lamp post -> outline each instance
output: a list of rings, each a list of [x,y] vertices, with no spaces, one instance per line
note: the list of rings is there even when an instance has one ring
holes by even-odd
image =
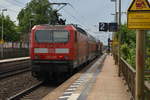
[[[117,0],[111,0],[111,2],[115,2],[115,14],[110,14],[113,15],[115,16],[115,22],[118,23],[118,18],[117,5]],[[112,47],[112,53],[114,57],[115,61],[115,64],[117,64],[117,59],[116,61],[117,57],[116,51],[117,51],[114,45]],[[113,33],[112,38],[115,43],[115,33]]]
[[[119,66],[118,76],[121,76],[121,72],[120,63],[120,46],[121,42],[120,44],[121,40],[120,42],[121,37],[121,33],[119,33],[118,40],[118,68]],[[119,32],[121,29],[121,0],[119,0]]]
[[[3,39],[4,36],[3,34],[4,30],[3,32],[4,28],[4,27],[3,23],[4,25],[3,17],[3,12],[6,11],[7,11],[7,9],[3,9],[1,10],[2,12],[2,23],[1,36],[1,58],[3,58],[3,47],[4,37]]]
[[[115,20],[117,24],[117,14],[118,16],[117,11],[117,0],[111,0],[111,2],[115,2]]]
[[[119,6],[119,13],[118,11],[119,15],[119,21],[118,21],[118,17],[117,14],[118,16],[117,11],[117,0],[112,0],[110,1],[115,2],[115,6],[116,16],[116,22],[119,22],[118,23],[119,27],[118,25],[120,31],[121,27],[121,0],[118,0]],[[118,68],[119,66],[118,76],[120,76],[120,62],[119,64],[120,58],[120,44],[121,32],[118,37]]]

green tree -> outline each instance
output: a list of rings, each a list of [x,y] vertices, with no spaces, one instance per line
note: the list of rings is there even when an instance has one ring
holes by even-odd
[[[130,30],[128,29],[126,24],[122,25],[121,24],[121,29],[119,30],[120,31],[115,33],[115,36],[117,39],[120,33],[120,45],[121,55],[129,64],[135,68],[135,58],[136,50],[135,52],[136,44],[136,35],[135,30]]]
[[[18,27],[14,24],[13,20],[12,22],[9,16],[3,16],[3,18],[0,14],[0,23],[2,23],[2,18],[3,20],[3,29],[4,27],[3,31],[4,41],[18,41],[19,39],[19,35],[17,31],[16,32],[16,27]],[[2,24],[0,24],[0,27],[2,27]],[[0,37],[1,39],[1,34]]]
[[[52,9],[52,8],[49,1],[47,0],[30,0],[32,1],[28,3],[25,8],[22,9],[19,13],[17,19],[18,17],[19,23],[19,27],[20,31],[24,33],[28,33],[33,25],[42,24],[54,24],[52,25],[57,24],[65,24],[65,20],[63,20],[63,23],[62,22],[61,23],[62,19],[59,19],[60,14],[57,11],[57,10]]]
[[[145,63],[146,67],[146,71],[147,69],[150,70],[150,31],[146,31],[146,45],[145,52],[146,50],[145,54],[146,53],[145,57],[146,56],[145,60],[147,61]]]

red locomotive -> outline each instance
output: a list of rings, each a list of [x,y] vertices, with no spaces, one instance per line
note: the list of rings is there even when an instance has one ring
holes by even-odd
[[[73,25],[54,25],[56,26],[48,25],[37,25],[32,28],[30,40],[30,55],[32,62],[32,75],[38,78],[43,78],[47,76],[53,77],[59,75],[59,74],[64,72],[71,73],[74,69],[87,62],[93,59],[97,56],[97,45],[96,41],[93,37],[89,35],[82,29]]]

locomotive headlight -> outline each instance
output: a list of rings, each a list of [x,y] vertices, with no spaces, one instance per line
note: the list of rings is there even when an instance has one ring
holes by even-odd
[[[61,55],[57,57],[59,57],[59,59],[63,59],[65,57]]]
[[[66,60],[70,57],[61,55],[57,57],[60,59],[62,59]]]
[[[61,55],[57,57],[60,59],[62,59],[66,60],[70,57]]]

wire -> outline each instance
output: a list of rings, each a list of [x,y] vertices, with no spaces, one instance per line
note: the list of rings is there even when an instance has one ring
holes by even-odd
[[[83,23],[77,18],[66,10],[62,9],[63,11],[74,19],[79,23],[78,25],[85,29],[88,33],[95,33],[95,32],[90,29]],[[93,35],[94,35],[95,34],[93,34]]]
[[[72,4],[69,3],[69,7],[70,5],[71,9],[72,7],[75,12],[77,16],[78,16],[83,20],[87,19],[83,16],[84,15],[79,16],[80,14],[75,8]],[[94,28],[91,24],[90,26]],[[87,23],[83,24],[86,25],[87,25]],[[91,31],[91,30],[87,30],[90,31]],[[92,32],[93,32],[94,31],[92,31]]]
[[[25,5],[25,4],[19,1],[15,0],[13,0],[19,4],[24,5]]]
[[[18,13],[18,11],[10,8],[6,8],[5,6],[0,5],[0,7],[8,9],[13,12]]]
[[[85,28],[88,28],[84,25],[84,23],[80,21],[78,18],[75,17],[75,16],[70,13],[69,12],[63,9],[62,9],[64,12],[67,13],[69,16],[71,16],[72,18],[75,19],[78,23],[83,24],[79,26],[85,27]],[[75,10],[75,9],[72,4],[69,3],[67,3],[69,6]],[[54,0],[51,0],[51,1],[54,1]],[[64,1],[67,1],[67,0]],[[84,25],[84,26],[83,25]]]
[[[79,25],[84,27],[86,28],[87,27],[83,26],[84,24],[77,18],[66,10],[62,9],[62,10],[74,19],[79,23],[83,25]]]
[[[9,2],[6,0],[5,0],[3,4],[0,4],[0,7],[8,9],[11,11],[19,13],[18,12],[18,9],[17,11],[15,6],[14,8],[15,5],[13,5]],[[11,6],[11,7],[10,8],[10,6]],[[17,7],[18,7],[18,6],[17,5]],[[19,6],[19,8],[20,8],[20,7]]]
[[[7,0],[3,1],[11,5],[13,5],[18,7],[22,7],[22,5],[18,5],[16,2],[12,2],[9,0]]]
[[[54,2],[54,0],[51,0],[51,2]]]

